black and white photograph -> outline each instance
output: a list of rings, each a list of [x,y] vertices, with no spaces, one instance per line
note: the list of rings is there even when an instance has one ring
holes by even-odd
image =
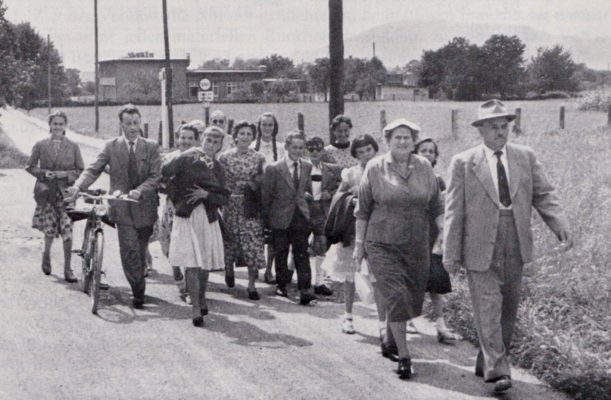
[[[148,400],[234,399],[611,400],[611,94],[611,2],[605,0],[49,0],[0,0],[0,349],[0,400],[111,399]]]

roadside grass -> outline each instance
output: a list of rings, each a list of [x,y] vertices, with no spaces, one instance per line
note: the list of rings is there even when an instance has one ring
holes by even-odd
[[[25,167],[27,163],[28,157],[22,153],[17,149],[12,141],[3,131],[0,126],[0,169],[4,169],[21,168]]]
[[[611,246],[607,245],[611,228],[611,130],[602,127],[606,124],[606,113],[591,111],[578,111],[579,103],[571,99],[558,100],[506,102],[508,108],[522,107],[522,128],[525,134],[510,139],[534,148],[550,181],[555,184],[572,225],[575,247],[567,253],[559,251],[557,240],[537,215],[533,226],[536,250],[535,261],[524,268],[523,296],[511,351],[512,363],[529,370],[552,387],[573,395],[577,399],[611,399],[611,340],[611,316],[609,312],[611,276]],[[451,156],[478,143],[480,137],[470,123],[476,116],[478,103],[426,102],[364,102],[346,104],[346,114],[351,117],[354,125],[353,134],[372,133],[380,140],[380,110],[386,110],[387,122],[399,117],[406,117],[422,126],[421,137],[429,136],[438,140],[441,153],[436,170],[445,177]],[[230,119],[255,121],[260,112],[271,111],[277,115],[280,126],[279,140],[297,124],[297,111],[305,114],[306,134],[320,136],[326,140],[328,135],[327,104],[315,103],[294,104],[229,104],[213,105],[212,109],[223,109]],[[468,289],[464,275],[460,275],[453,280],[454,290],[448,297],[446,316],[452,326],[470,341],[477,344]],[[89,135],[93,133],[93,107],[67,108],[70,128]],[[118,133],[117,107],[101,107],[101,137],[115,137]],[[174,107],[175,121],[203,118],[202,105],[191,104]],[[156,137],[159,115],[159,106],[142,106],[143,121],[149,121],[151,137]],[[450,125],[450,109],[458,109],[458,139],[452,139]],[[558,130],[559,107],[566,106],[566,130]],[[341,302],[343,297],[341,285],[332,285],[336,293],[329,301]],[[46,109],[35,109],[30,113],[46,120]]]

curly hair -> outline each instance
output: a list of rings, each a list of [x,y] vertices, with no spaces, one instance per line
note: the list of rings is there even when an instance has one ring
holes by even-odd
[[[332,132],[336,130],[337,128],[341,123],[345,123],[352,129],[353,125],[350,118],[344,115],[341,114],[334,117],[330,124],[330,131]]]
[[[247,127],[251,130],[252,137],[254,138],[256,134],[257,129],[255,125],[245,120],[241,120],[237,124],[233,126],[233,129],[232,136],[235,141],[237,139],[237,135],[240,129]]]

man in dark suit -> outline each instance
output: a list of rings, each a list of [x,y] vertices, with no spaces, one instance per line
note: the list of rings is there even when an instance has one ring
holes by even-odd
[[[157,189],[160,178],[160,156],[157,142],[140,137],[140,111],[130,103],[120,109],[119,118],[123,136],[107,141],[104,148],[93,163],[85,170],[69,190],[72,197],[79,191],[86,190],[101,174],[108,166],[110,178],[110,192],[120,191],[139,203],[116,201],[110,201],[109,217],[117,226],[121,259],[125,275],[132,289],[134,308],[142,308],[144,303],[145,283],[146,253],[148,241],[153,231],[153,226],[158,216],[157,212],[158,202]]]
[[[491,100],[480,105],[478,119],[471,124],[479,130],[483,140],[482,144],[454,156],[451,162],[451,176],[446,194],[443,262],[449,272],[456,273],[462,264],[466,267],[480,349],[476,362],[475,374],[494,384],[494,392],[504,392],[512,386],[507,354],[517,316],[523,264],[532,261],[532,245],[531,216],[533,206],[567,249],[572,246],[568,221],[559,202],[555,189],[547,180],[533,150],[528,147],[507,143],[510,123],[516,116],[506,111],[500,100]]]
[[[312,198],[310,202],[310,215],[312,234],[312,238],[310,244],[310,255],[314,265],[315,273],[314,291],[316,295],[331,296],[334,292],[326,286],[323,281],[323,271],[321,267],[328,246],[324,230],[327,215],[329,211],[331,200],[333,196],[336,192],[341,182],[341,173],[342,169],[337,164],[327,163],[322,161],[324,153],[324,142],[320,137],[314,136],[306,141],[306,147],[308,151],[309,159],[312,164],[311,181],[311,190]]]
[[[274,244],[277,285],[276,294],[286,298],[287,294],[286,286],[291,282],[292,273],[288,268],[287,262],[290,246],[292,246],[292,252],[298,277],[298,288],[301,294],[299,303],[306,305],[316,298],[312,291],[311,284],[311,274],[308,251],[308,239],[310,232],[310,212],[307,199],[311,197],[311,174],[312,164],[302,159],[305,149],[305,136],[299,132],[290,132],[286,138],[285,147],[287,153],[286,157],[273,163],[266,168],[262,192],[263,214],[266,226],[272,230],[273,246]]]

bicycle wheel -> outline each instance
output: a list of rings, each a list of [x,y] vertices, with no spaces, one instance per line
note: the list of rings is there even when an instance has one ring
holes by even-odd
[[[91,231],[91,227],[88,223],[85,229],[83,242],[82,249],[82,276],[80,281],[80,285],[81,289],[84,293],[89,293],[89,290],[92,277],[91,264],[92,251],[90,236]]]
[[[101,273],[103,260],[103,256],[104,236],[102,231],[97,231],[95,235],[93,243],[93,250],[91,262],[92,277],[91,286],[91,310],[95,315],[97,312],[99,300],[100,290]]]

